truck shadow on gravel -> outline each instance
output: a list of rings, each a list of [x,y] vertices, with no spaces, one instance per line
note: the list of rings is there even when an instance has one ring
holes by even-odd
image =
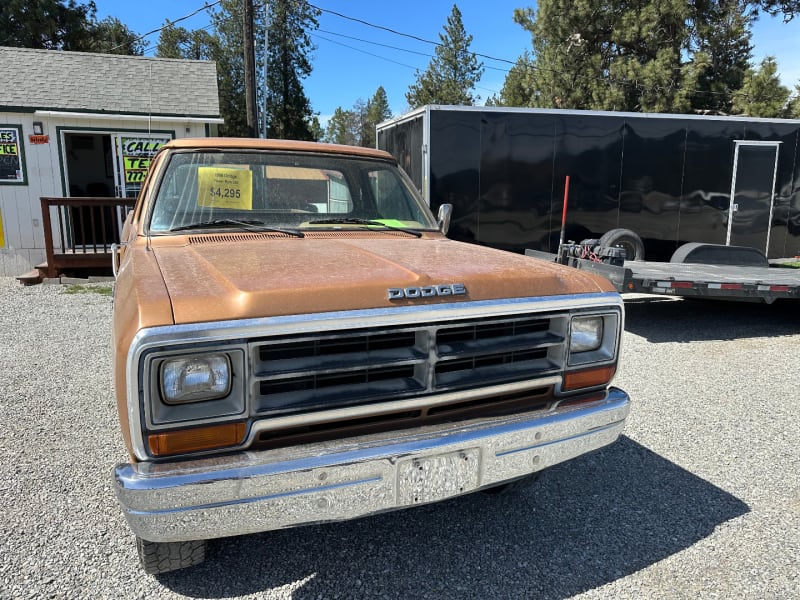
[[[590,590],[645,568],[706,538],[721,524],[750,512],[747,504],[624,436],[608,448],[545,471],[539,480],[506,495],[473,494],[445,502],[343,523],[315,526],[212,541],[207,562],[195,568],[160,576],[160,582],[177,593],[206,598],[253,594],[277,588],[297,599],[344,598],[564,598]]]
[[[626,331],[639,335],[654,343],[722,340],[793,335],[800,333],[799,302],[779,301],[772,304],[741,303],[706,300],[677,300],[655,297],[625,301],[626,319]]]

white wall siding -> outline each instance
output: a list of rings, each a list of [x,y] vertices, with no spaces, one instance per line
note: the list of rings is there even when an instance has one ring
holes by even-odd
[[[26,273],[45,261],[45,246],[40,197],[61,197],[69,194],[64,188],[65,176],[61,153],[63,132],[72,132],[92,134],[129,133],[133,135],[154,132],[166,132],[173,137],[206,137],[206,127],[203,122],[178,119],[174,122],[161,120],[149,123],[146,117],[134,120],[127,117],[101,119],[54,115],[40,116],[30,112],[17,113],[0,111],[0,125],[22,125],[20,142],[24,150],[25,185],[0,185],[0,211],[3,223],[4,245],[0,250],[0,275],[15,276]],[[33,134],[33,121],[40,121],[43,125],[43,134],[49,136],[48,144],[31,144],[28,136]],[[54,237],[55,246],[60,246],[60,240]]]

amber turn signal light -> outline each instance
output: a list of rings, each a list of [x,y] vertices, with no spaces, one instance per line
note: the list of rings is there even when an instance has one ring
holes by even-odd
[[[209,450],[238,445],[243,441],[246,430],[246,423],[229,423],[227,424],[160,433],[148,436],[148,445],[153,456],[164,456]]]
[[[572,371],[565,373],[562,387],[562,391],[570,391],[585,388],[595,387],[608,384],[614,376],[616,369],[615,365],[609,365],[601,367],[593,368],[576,371]]]

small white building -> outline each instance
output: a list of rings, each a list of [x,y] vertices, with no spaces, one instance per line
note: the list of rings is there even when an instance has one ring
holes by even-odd
[[[46,259],[40,197],[103,196],[136,197],[153,153],[170,138],[215,136],[220,122],[216,67],[213,62],[0,47],[0,220],[0,275],[16,276],[29,271]]]

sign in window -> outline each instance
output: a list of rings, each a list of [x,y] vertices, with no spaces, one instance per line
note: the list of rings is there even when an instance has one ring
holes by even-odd
[[[4,127],[0,128],[0,183],[24,183],[25,181],[20,133],[20,128],[16,127]]]

